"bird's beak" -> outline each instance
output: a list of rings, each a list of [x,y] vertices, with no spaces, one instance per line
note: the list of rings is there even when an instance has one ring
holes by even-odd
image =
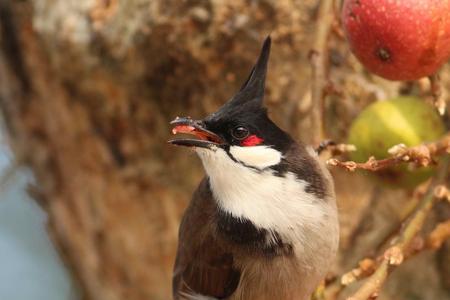
[[[178,117],[169,123],[175,127],[171,130],[174,135],[179,133],[192,135],[198,138],[197,139],[181,138],[174,139],[167,141],[170,143],[175,145],[191,147],[211,148],[213,146],[220,146],[224,144],[224,141],[219,136],[212,132],[206,129],[201,121],[194,120],[189,117]]]

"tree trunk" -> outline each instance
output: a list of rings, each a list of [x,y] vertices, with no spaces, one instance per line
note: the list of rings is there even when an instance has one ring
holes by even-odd
[[[35,174],[37,183],[30,191],[49,214],[50,230],[55,241],[89,299],[168,299],[179,217],[191,195],[187,193],[199,179],[202,171],[192,155],[171,148],[166,143],[170,133],[168,122],[177,115],[203,116],[231,96],[248,71],[259,49],[261,40],[271,31],[274,38],[283,42],[284,46],[277,49],[273,61],[282,56],[289,57],[293,65],[286,69],[271,66],[271,104],[287,95],[272,86],[282,79],[285,87],[293,77],[309,72],[307,66],[301,67],[291,47],[305,42],[308,18],[303,15],[290,16],[288,9],[295,7],[300,11],[311,11],[313,1],[292,2],[262,1],[248,6],[245,1],[236,1],[231,4],[219,1],[118,1],[114,0],[84,1],[12,1],[0,0],[1,31],[0,76],[0,101],[13,149],[21,163],[28,165]],[[306,85],[301,83],[298,89],[303,92]],[[278,33],[271,30],[280,25]]]

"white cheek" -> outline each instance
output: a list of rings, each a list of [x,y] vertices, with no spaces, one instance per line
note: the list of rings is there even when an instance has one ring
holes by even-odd
[[[255,167],[259,169],[264,169],[271,166],[278,164],[282,158],[282,154],[278,151],[270,147],[264,146],[250,146],[246,147],[234,146],[230,146],[230,154],[237,160],[243,163],[248,166]]]

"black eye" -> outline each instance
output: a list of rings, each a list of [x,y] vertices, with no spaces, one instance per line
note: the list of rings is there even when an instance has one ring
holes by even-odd
[[[242,126],[238,126],[234,128],[231,133],[233,137],[234,138],[240,140],[244,139],[245,138],[249,135],[249,133],[248,129]]]

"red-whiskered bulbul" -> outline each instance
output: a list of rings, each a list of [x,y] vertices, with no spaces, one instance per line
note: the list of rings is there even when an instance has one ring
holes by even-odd
[[[265,41],[260,55],[247,80],[236,95],[216,112],[201,120],[177,117],[172,123],[174,134],[179,133],[189,134],[197,137],[192,139],[177,138],[168,142],[177,145],[191,147],[201,159],[206,175],[195,192],[182,220],[179,232],[179,243],[173,278],[173,295],[175,299],[240,299],[244,300],[285,299],[306,300],[325,275],[337,251],[339,235],[333,182],[330,174],[311,147],[298,143],[271,121],[263,104],[265,81],[271,41],[269,36]]]

